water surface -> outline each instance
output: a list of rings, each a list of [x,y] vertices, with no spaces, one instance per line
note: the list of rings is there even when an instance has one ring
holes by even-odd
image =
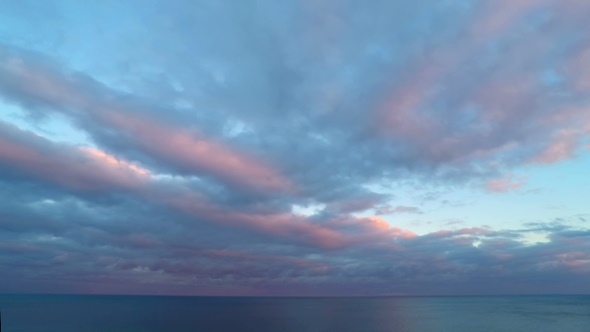
[[[486,297],[384,297],[362,298],[286,298],[119,296],[55,295],[0,295],[0,304],[4,332],[17,331],[37,332],[60,331],[325,331],[387,331],[412,332],[441,331],[574,331],[590,332],[590,296],[508,296]]]

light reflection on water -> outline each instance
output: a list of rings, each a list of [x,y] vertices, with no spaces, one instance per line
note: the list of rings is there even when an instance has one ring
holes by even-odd
[[[4,331],[25,331],[29,332],[46,331],[392,331],[407,332],[442,331],[590,331],[590,296],[518,296],[496,297],[394,297],[372,298],[233,298],[187,297],[115,296],[14,295],[0,295],[0,303]]]

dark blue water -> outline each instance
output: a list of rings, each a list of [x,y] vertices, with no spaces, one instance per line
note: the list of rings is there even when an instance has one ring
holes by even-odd
[[[496,297],[394,297],[372,298],[241,298],[122,296],[21,295],[0,295],[0,307],[2,311],[2,332],[16,331],[179,331],[397,331],[404,332],[437,331],[575,331],[590,332],[590,296],[518,296]]]

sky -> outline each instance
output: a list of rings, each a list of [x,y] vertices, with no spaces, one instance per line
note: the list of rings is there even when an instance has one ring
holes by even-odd
[[[40,1],[0,1],[0,293],[40,293],[303,296],[521,294],[590,293],[590,20],[590,2],[583,0],[459,0],[433,1],[391,0],[218,0]]]

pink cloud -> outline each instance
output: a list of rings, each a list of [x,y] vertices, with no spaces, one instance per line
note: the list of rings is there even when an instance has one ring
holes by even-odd
[[[358,218],[356,219],[364,223],[367,228],[392,238],[405,239],[412,239],[418,237],[414,232],[395,226],[391,226],[388,222],[381,218],[376,216],[370,216],[372,217]]]
[[[351,244],[351,238],[341,232],[309,221],[304,218],[285,213],[279,214],[257,214],[234,211],[230,208],[216,205],[210,202],[200,193],[185,187],[167,189],[150,175],[149,171],[138,166],[96,149],[61,146],[39,137],[31,140],[27,133],[6,125],[6,129],[0,133],[0,163],[28,176],[55,184],[68,189],[91,191],[103,191],[126,190],[152,202],[170,207],[187,214],[207,220],[245,229],[251,229],[262,233],[285,238],[323,248],[340,248]],[[28,142],[13,136],[28,137]],[[12,138],[7,135],[9,131],[13,133]]]
[[[379,230],[387,230],[391,227],[390,224],[380,217],[374,216],[371,217],[361,218],[360,219],[366,221],[370,228],[371,228]]]
[[[504,36],[529,13],[544,6],[553,5],[550,1],[484,1],[477,16],[468,27],[466,36],[448,45],[435,47],[430,53],[434,56],[418,61],[410,67],[409,73],[384,101],[379,109],[380,119],[378,126],[385,135],[400,139],[400,146],[406,145],[412,156],[433,161],[458,162],[483,160],[492,156],[514,151],[522,147],[519,143],[544,145],[543,150],[530,159],[534,162],[551,163],[572,157],[577,147],[577,141],[590,133],[588,116],[583,112],[574,115],[552,107],[551,99],[554,94],[550,94],[539,78],[538,73],[528,69],[539,55],[551,53],[553,46],[547,40],[560,38],[564,32],[562,26],[575,27],[570,24],[565,11],[557,11],[551,26],[541,33],[530,33],[521,42],[507,45],[502,51],[502,57],[507,65],[495,72],[486,74],[475,87],[470,87],[465,94],[461,94],[458,104],[447,110],[447,118],[464,116],[456,111],[464,107],[477,107],[477,115],[467,127],[458,131],[448,127],[445,120],[436,112],[429,112],[437,98],[444,98],[443,92],[457,93],[452,86],[457,85],[455,73],[470,70],[467,64],[479,58],[484,51],[488,41],[497,36]],[[583,53],[570,62],[568,71],[578,85],[588,83],[590,58]],[[590,7],[575,0],[562,5],[571,10],[584,11]],[[551,135],[560,128],[573,129],[579,133],[567,137],[562,134]],[[544,120],[558,116],[567,117],[554,123]],[[464,89],[459,85],[456,89]],[[527,162],[527,156],[522,161]]]
[[[98,163],[103,163],[107,166],[121,170],[125,172],[130,172],[134,173],[138,176],[142,177],[146,177],[151,175],[150,171],[146,169],[116,157],[103,151],[94,148],[84,147],[79,148],[91,158],[95,159]]]
[[[142,169],[124,161],[118,161],[113,157],[94,149],[79,149],[72,147],[59,146],[43,138],[32,135],[27,138],[29,142],[23,140],[27,133],[11,126],[0,124],[4,129],[0,135],[0,163],[4,163],[16,172],[24,172],[42,180],[49,181],[71,189],[90,191],[108,189],[137,189],[146,185],[147,175],[142,173]]]
[[[571,251],[569,252],[565,252],[559,253],[554,255],[554,264],[560,268],[564,268],[572,271],[582,273],[586,273],[590,272],[590,256],[587,252]]]
[[[406,80],[402,86],[394,87],[393,95],[387,96],[379,111],[382,120],[379,124],[382,132],[400,137],[409,138],[413,140],[420,140],[424,135],[432,130],[433,123],[430,123],[428,118],[418,118],[416,115],[418,110],[429,101],[428,91],[434,86],[447,68],[430,63],[426,64],[419,64],[416,72],[408,75]]]
[[[339,217],[324,223],[331,228],[341,230],[342,233],[347,235],[348,239],[347,245],[351,245],[363,247],[368,246],[374,246],[396,250],[402,247],[393,241],[399,239],[403,240],[416,238],[418,236],[413,232],[396,226],[392,226],[385,220],[377,216],[363,217],[347,216],[349,217]]]
[[[574,137],[564,137],[556,139],[543,149],[542,151],[532,158],[532,161],[536,163],[546,164],[550,164],[558,162],[572,157],[576,149],[577,145],[577,139]]]
[[[543,101],[539,96],[543,96],[546,92],[540,87],[537,79],[531,75],[512,75],[486,84],[474,94],[473,99],[487,111],[481,114],[490,127],[490,134],[495,136],[497,131],[508,132],[512,131],[516,134],[505,136],[511,138],[525,131],[528,138],[536,138],[536,142],[530,141],[526,143],[543,146],[533,156],[523,161],[545,164],[555,163],[573,157],[583,137],[590,135],[590,117],[585,107],[553,107],[548,103]],[[499,141],[498,149],[510,150],[518,147],[513,140]],[[493,148],[489,152],[494,152]]]
[[[51,107],[56,111],[66,113],[81,122],[92,120],[113,129],[126,133],[126,139],[136,147],[155,159],[194,175],[206,175],[211,176],[227,184],[267,190],[285,192],[294,190],[294,184],[267,161],[261,157],[244,151],[240,151],[222,142],[173,125],[162,119],[154,118],[144,112],[135,111],[101,96],[108,96],[112,93],[89,79],[84,81],[72,75],[64,75],[43,66],[34,66],[21,57],[6,53],[0,53],[0,73],[7,76],[10,83],[6,88],[10,94],[25,95]],[[79,87],[90,87],[98,91],[91,93]]]
[[[457,73],[465,71],[466,64],[480,57],[488,42],[495,37],[503,36],[529,12],[547,3],[546,1],[530,0],[502,1],[484,1],[476,16],[466,28],[466,34],[452,43],[434,48],[429,52],[430,56],[416,60],[402,76],[401,83],[398,75],[389,95],[385,96],[378,110],[379,123],[377,125],[381,134],[402,139],[402,144],[408,144],[410,149],[436,160],[464,160],[469,158],[488,155],[503,148],[503,144],[490,145],[481,142],[480,136],[485,132],[506,121],[514,109],[531,109],[523,105],[535,100],[531,90],[535,85],[531,77],[511,75],[507,78],[485,84],[470,96],[464,96],[462,103],[453,108],[458,109],[472,105],[483,106],[486,111],[474,126],[480,127],[464,133],[449,134],[444,119],[439,118],[436,113],[427,112],[429,108],[436,107],[432,104],[445,91],[451,90]],[[511,47],[503,57],[510,59],[517,64],[527,59],[534,50],[547,49],[547,43],[543,38],[528,41],[526,46]],[[462,116],[453,110],[449,110],[448,117]],[[488,125],[480,120],[492,121]],[[521,52],[529,47],[531,51]],[[488,145],[483,148],[477,145]]]
[[[508,176],[508,178],[504,177],[504,178],[493,179],[486,182],[485,187],[488,191],[498,193],[504,193],[516,190],[522,188],[526,184],[524,180],[514,180]]]
[[[587,43],[570,56],[569,60],[561,71],[568,79],[573,89],[581,93],[588,91],[590,88],[590,70],[588,67],[590,64],[590,43]]]
[[[511,26],[530,11],[543,5],[550,3],[550,0],[489,0],[484,2],[480,9],[480,14],[475,16],[473,25],[470,28],[470,32],[478,42],[485,42],[503,33],[507,32]]]
[[[586,137],[590,136],[590,114],[587,107],[571,107],[558,110],[551,116],[544,118],[544,125],[562,129],[555,130],[544,147],[535,155],[531,157],[531,162],[545,164],[555,163],[567,159],[572,158],[580,147]]]
[[[88,101],[88,97],[80,94],[75,87],[76,81],[74,77],[66,77],[58,78],[54,72],[48,68],[41,66],[33,66],[25,59],[0,48],[0,73],[9,79],[10,85],[5,86],[9,93],[18,94],[25,94],[36,98],[43,102],[53,106],[64,105],[69,108],[84,108]],[[71,112],[71,109],[64,110],[64,112]]]
[[[158,123],[154,119],[138,114],[130,114],[124,110],[116,110],[112,111],[105,111],[96,114],[104,123],[132,134],[133,139],[142,151],[183,169],[194,174],[211,174],[226,182],[256,188],[278,191],[289,191],[294,188],[291,182],[268,163],[263,160],[233,149],[216,141],[174,126]]]

